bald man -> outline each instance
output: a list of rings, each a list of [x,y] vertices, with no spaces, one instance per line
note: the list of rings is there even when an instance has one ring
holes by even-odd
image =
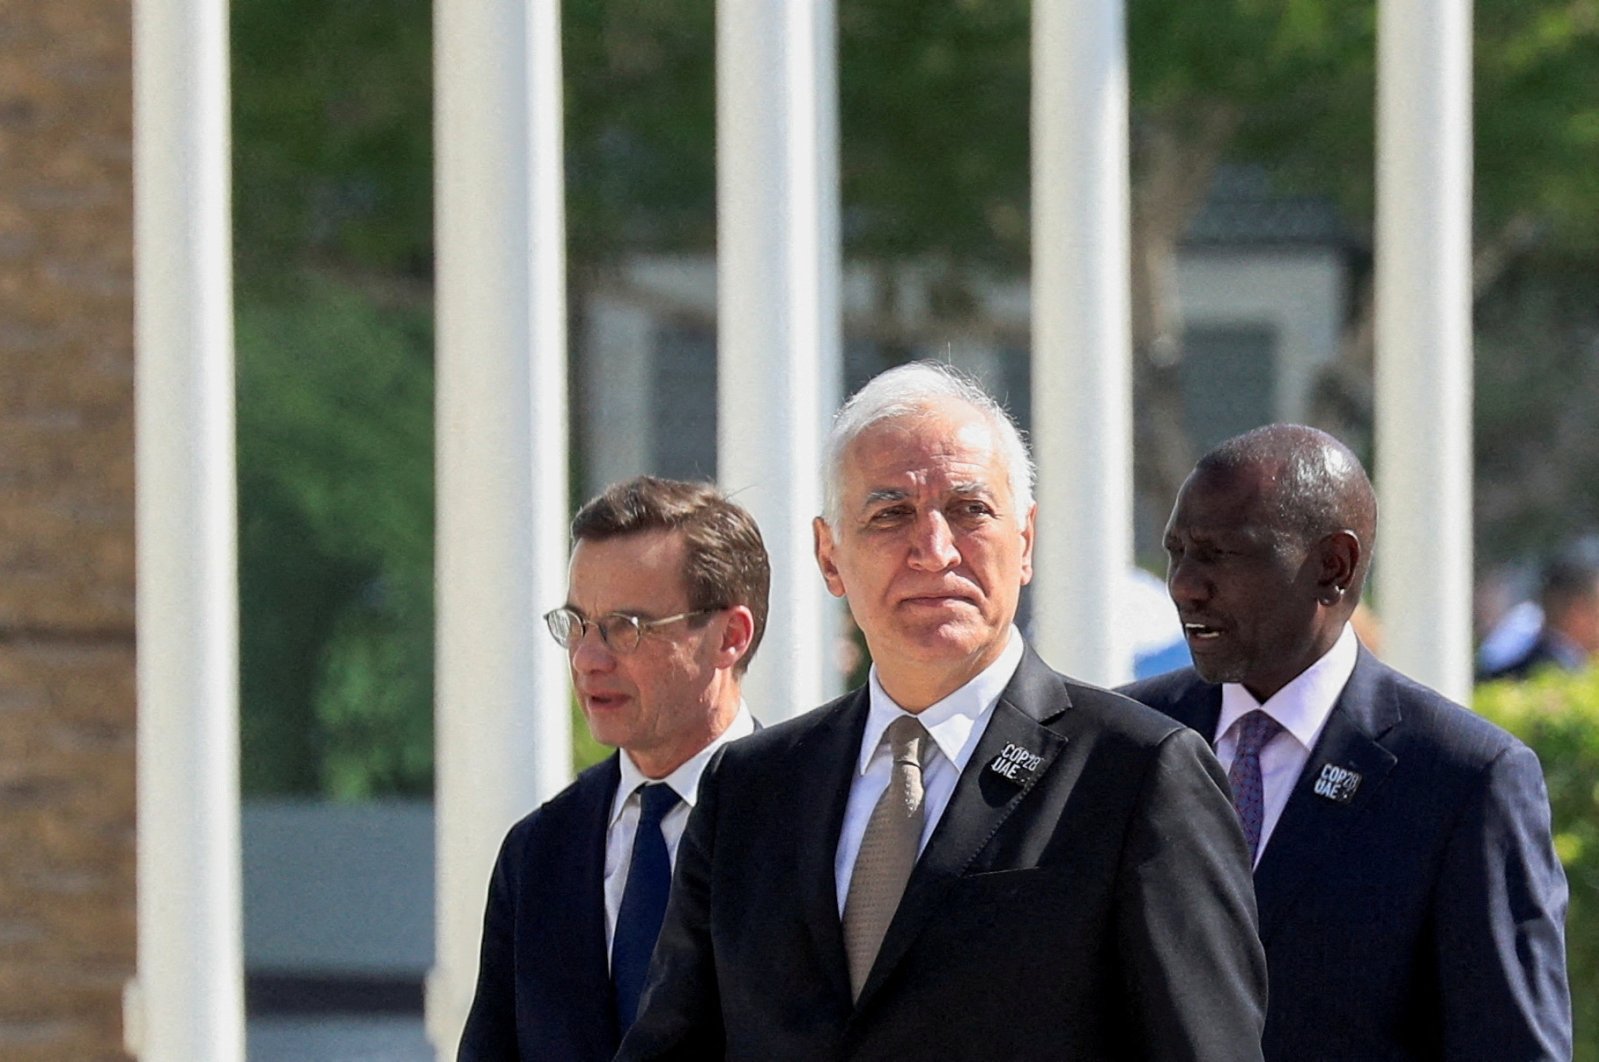
[[[1165,532],[1169,589],[1195,665],[1122,690],[1209,738],[1225,767],[1251,855],[1270,985],[1263,1048],[1268,1062],[1442,1058],[1494,1062],[1571,1058],[1571,1022],[1563,937],[1568,885],[1552,847],[1548,798],[1536,755],[1510,735],[1375,660],[1348,626],[1372,559],[1377,509],[1370,481],[1353,453],[1330,435],[1298,425],[1272,425],[1228,440],[1204,457],[1182,487]]]

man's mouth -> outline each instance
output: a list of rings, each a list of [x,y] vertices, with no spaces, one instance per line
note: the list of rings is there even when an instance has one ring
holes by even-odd
[[[902,599],[902,604],[924,607],[941,607],[953,604],[968,604],[972,601],[967,595],[955,593],[947,594],[924,594],[908,596]]]
[[[1202,623],[1184,621],[1183,626],[1184,634],[1191,641],[1208,641],[1220,637],[1222,631],[1218,628]]]

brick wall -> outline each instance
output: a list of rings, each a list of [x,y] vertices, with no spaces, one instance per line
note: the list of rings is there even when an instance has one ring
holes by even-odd
[[[131,5],[125,0],[0,0],[0,1057],[8,1061],[122,1059],[120,995],[135,965],[133,535],[132,368]]]

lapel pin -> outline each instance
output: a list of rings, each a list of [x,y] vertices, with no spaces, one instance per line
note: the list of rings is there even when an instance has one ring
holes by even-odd
[[[1030,781],[1040,766],[1043,756],[1014,743],[1008,743],[1004,748],[988,765],[987,770],[1009,781],[1019,784],[1025,784]]]
[[[1348,804],[1353,797],[1363,777],[1352,769],[1327,763],[1323,765],[1320,773],[1315,782],[1313,790],[1316,795],[1339,804]]]

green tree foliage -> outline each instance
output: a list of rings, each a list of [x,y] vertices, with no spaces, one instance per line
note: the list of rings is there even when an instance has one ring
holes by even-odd
[[[431,259],[431,4],[426,0],[380,4],[330,4],[307,0],[240,0],[231,7],[232,27],[240,539],[243,788],[247,794],[322,794],[344,798],[429,794],[432,780],[432,378],[431,293],[425,282]]]
[[[601,269],[625,248],[665,250],[707,250],[715,245],[715,68],[714,3],[679,0],[569,0],[562,4],[565,139],[569,253],[576,272]]]
[[[1571,893],[1566,933],[1571,992],[1576,1030],[1575,1062],[1599,1062],[1599,783],[1599,668],[1576,674],[1548,670],[1524,683],[1500,682],[1477,687],[1474,708],[1521,738],[1537,753],[1544,769],[1552,809],[1557,853],[1565,868]]]
[[[1028,191],[1029,5],[1021,0],[948,3],[842,1],[838,6],[839,113],[845,250],[857,259],[927,258],[937,261],[1025,266],[1028,254]]]
[[[307,280],[239,301],[237,316],[240,507],[243,783],[246,794],[321,792],[343,797],[428,793],[431,787],[432,615],[432,398],[430,322],[425,314],[381,304],[333,279]]]
[[[1599,2],[1586,0],[1476,0],[1475,190],[1480,240],[1502,239],[1511,223],[1534,225],[1537,243],[1557,254],[1580,253],[1592,267],[1599,234],[1599,77]]]
[[[427,275],[431,253],[431,0],[387,0],[383,3],[327,2],[323,0],[236,0],[231,6],[235,247],[246,299],[260,274],[294,273],[301,262],[332,262],[343,268],[417,276]]]
[[[366,268],[414,271],[428,261],[431,182],[430,5],[424,0],[375,5],[243,0],[233,5],[237,195],[240,254],[280,258],[331,252]],[[838,4],[840,97],[846,238],[852,250],[865,255],[948,256],[1026,264],[1030,5],[1024,0],[843,0]],[[1338,194],[1357,222],[1371,216],[1376,0],[1195,0],[1187,5],[1131,0],[1127,14],[1137,173],[1151,191],[1190,202],[1221,158],[1260,161],[1304,189]],[[575,257],[587,262],[633,246],[708,249],[714,245],[714,5],[700,0],[569,0],[563,6],[569,230]],[[1508,220],[1533,215],[1548,222],[1552,238],[1592,241],[1599,219],[1591,206],[1599,192],[1599,6],[1592,0],[1480,0],[1476,5],[1476,192],[1486,240]],[[1179,234],[1187,216],[1179,209],[1166,226]]]

